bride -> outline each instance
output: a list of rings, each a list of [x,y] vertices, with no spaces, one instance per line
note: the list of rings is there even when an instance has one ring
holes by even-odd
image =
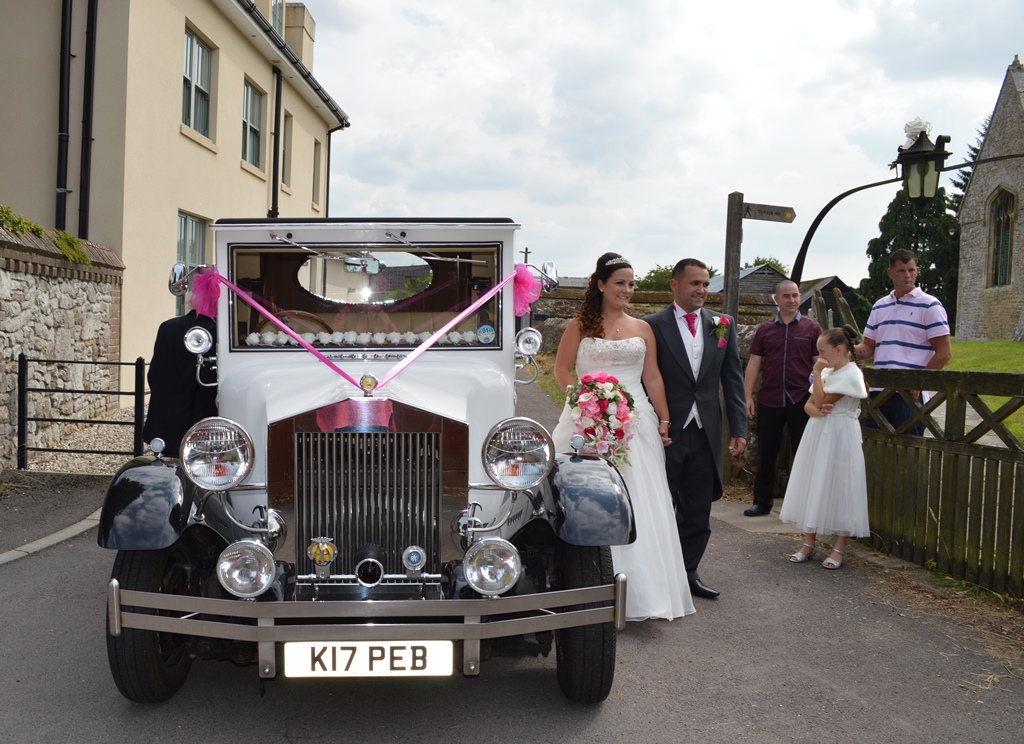
[[[637,537],[633,544],[611,547],[614,569],[627,575],[627,620],[674,619],[694,612],[665,471],[665,446],[668,440],[669,418],[663,381],[657,363],[654,334],[647,323],[624,313],[635,290],[634,273],[627,259],[613,252],[600,256],[595,271],[591,276],[583,301],[561,338],[555,361],[555,378],[567,391],[582,375],[603,371],[615,376],[633,397],[637,418],[628,447],[629,464],[620,467],[634,509]],[[557,450],[566,451],[575,428],[567,404],[552,435]]]

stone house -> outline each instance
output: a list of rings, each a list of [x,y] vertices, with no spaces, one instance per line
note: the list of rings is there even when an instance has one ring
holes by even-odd
[[[166,290],[169,268],[178,261],[194,265],[212,260],[211,223],[221,217],[327,217],[331,133],[348,127],[348,116],[312,76],[315,23],[303,4],[272,0],[89,0],[80,2],[8,3],[0,31],[0,66],[8,73],[0,77],[0,163],[0,202],[34,222],[110,248],[125,265],[119,345],[122,361],[150,357],[158,323],[187,309]]]
[[[958,340],[1024,340],[1024,232],[1017,230],[1017,221],[1024,206],[1024,159],[1016,158],[975,166],[958,215],[961,227],[958,297],[958,311],[955,334]],[[1008,68],[979,155],[979,159],[1024,153],[1024,64],[1016,57]]]

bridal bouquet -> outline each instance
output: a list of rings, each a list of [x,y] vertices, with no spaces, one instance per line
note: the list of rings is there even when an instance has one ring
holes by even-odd
[[[584,375],[568,392],[568,403],[576,432],[583,436],[588,447],[617,466],[628,464],[628,444],[634,434],[632,428],[636,415],[633,408],[633,398],[619,382],[617,378],[604,372]]]

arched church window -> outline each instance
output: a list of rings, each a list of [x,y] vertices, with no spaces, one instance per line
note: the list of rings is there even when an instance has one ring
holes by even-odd
[[[990,222],[991,226],[989,260],[989,286],[1004,286],[1010,284],[1014,225],[1017,208],[1017,197],[1006,191],[1001,190],[992,201],[990,207]]]

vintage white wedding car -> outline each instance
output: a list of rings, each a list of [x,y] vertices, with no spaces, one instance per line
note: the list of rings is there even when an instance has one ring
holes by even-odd
[[[144,703],[169,699],[182,685],[195,658],[257,665],[261,680],[285,677],[477,674],[489,653],[556,654],[558,685],[572,702],[598,702],[609,694],[615,663],[615,628],[624,624],[626,578],[613,575],[608,545],[629,543],[636,537],[629,498],[617,470],[601,458],[554,451],[549,433],[538,423],[515,415],[515,384],[534,379],[541,334],[530,328],[517,329],[516,304],[522,308],[538,277],[555,287],[554,268],[515,267],[514,236],[518,226],[508,219],[328,219],[320,220],[221,220],[215,224],[216,265],[172,269],[171,292],[202,291],[215,299],[216,339],[204,328],[192,328],[182,340],[204,377],[216,368],[219,416],[194,422],[174,459],[161,453],[166,443],[151,441],[152,454],[130,460],[113,478],[102,512],[99,545],[118,551],[108,589],[108,654],[115,683],[127,698]]]

